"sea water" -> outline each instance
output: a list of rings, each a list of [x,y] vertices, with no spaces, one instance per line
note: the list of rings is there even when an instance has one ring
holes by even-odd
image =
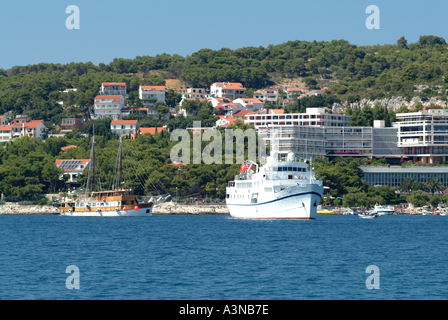
[[[228,216],[170,215],[135,218],[92,218],[49,216],[0,216],[0,299],[216,299],[220,300],[333,299],[448,299],[448,216],[382,216],[370,220],[360,219],[356,216],[318,216],[316,220],[238,220]],[[78,267],[79,289],[69,287],[67,278],[74,276],[68,266]],[[375,279],[371,280],[372,273],[365,270],[370,266],[378,267]],[[368,289],[373,282],[376,288]]]

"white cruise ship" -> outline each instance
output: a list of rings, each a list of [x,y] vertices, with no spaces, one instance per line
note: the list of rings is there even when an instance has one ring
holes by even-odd
[[[317,212],[317,207],[322,197],[324,190],[321,180],[315,180],[313,172],[308,170],[308,163],[296,161],[293,153],[288,154],[286,161],[278,161],[278,152],[274,151],[266,160],[266,164],[260,167],[254,162],[248,161],[241,166],[240,174],[236,176],[234,181],[230,181],[226,189],[226,202],[231,216],[237,218],[260,219],[315,219]]]

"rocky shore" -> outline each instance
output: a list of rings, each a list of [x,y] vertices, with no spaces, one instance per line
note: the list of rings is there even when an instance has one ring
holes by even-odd
[[[31,205],[20,205],[13,203],[6,203],[0,207],[0,214],[5,215],[58,215],[60,211],[56,207],[45,205],[47,206]]]
[[[168,202],[155,206],[153,209],[153,215],[229,215],[228,207],[224,204],[219,204],[213,205],[207,204],[191,205],[177,204],[173,202]],[[58,215],[59,211],[58,208],[52,206],[26,205],[19,205],[15,203],[7,203],[4,205],[0,206],[0,214],[5,215]]]
[[[154,215],[201,215],[229,215],[229,210],[225,204],[203,204],[193,205],[177,204],[173,202],[166,202],[168,203],[163,203],[154,207],[153,212]]]

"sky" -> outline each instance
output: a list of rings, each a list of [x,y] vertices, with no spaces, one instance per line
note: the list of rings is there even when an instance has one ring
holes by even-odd
[[[395,44],[402,35],[410,42],[417,42],[420,35],[433,35],[442,37],[448,41],[448,0],[415,1],[411,0],[366,1],[362,0],[316,0],[312,1],[292,0],[133,0],[120,1],[114,0],[0,0],[0,68],[8,69],[14,66],[22,66],[44,62],[49,63],[91,62],[97,65],[101,62],[108,64],[115,58],[133,59],[137,56],[153,56],[164,53],[186,56],[205,48],[216,50],[223,48],[237,49],[242,47],[275,45],[295,40],[316,41],[346,40],[355,45]],[[365,22],[374,12],[366,12],[366,8],[373,4],[379,8],[379,29],[368,29]],[[72,11],[66,14],[66,8],[71,5],[79,7],[79,29],[67,29],[66,20],[73,24]]]

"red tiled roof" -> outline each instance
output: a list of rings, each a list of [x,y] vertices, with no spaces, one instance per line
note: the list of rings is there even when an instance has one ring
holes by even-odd
[[[110,82],[105,82],[107,83],[103,83],[101,84],[105,87],[110,86],[117,86],[126,87],[126,83],[122,83],[112,82],[108,83]]]
[[[0,131],[10,131],[12,130],[11,126],[7,125],[0,125]]]
[[[141,128],[136,131],[140,134],[144,134],[149,133],[153,135],[156,133],[156,128],[158,133],[159,133],[164,130],[166,130],[166,127],[150,127],[148,128]]]
[[[222,85],[223,87],[221,88],[230,89],[241,89],[239,90],[245,89],[241,83],[237,83],[223,82],[218,82],[213,84],[218,85]]]
[[[135,126],[138,122],[138,120],[113,120],[111,123],[111,125],[131,125],[135,124]]]
[[[121,95],[98,95],[93,99],[118,99],[123,96]]]
[[[36,128],[39,124],[43,122],[43,120],[32,120],[24,124],[24,127],[27,128]]]
[[[182,162],[173,162],[169,164],[172,165],[177,166],[179,166],[177,167],[184,166],[188,165]]]
[[[165,91],[166,89],[166,87],[164,86],[140,86],[141,89],[144,90],[142,89],[148,90],[152,90],[150,89],[157,91]]]
[[[254,112],[255,111],[247,110],[242,110],[234,114],[234,116],[244,116],[248,114],[253,114]]]
[[[238,100],[242,100],[244,104],[245,103],[260,104],[263,104],[263,102],[258,99],[250,98],[238,98],[240,99],[236,99],[233,101]]]
[[[237,120],[235,119],[231,116],[223,115],[221,115],[220,117],[219,115],[220,119],[225,119],[231,122],[233,122]]]
[[[284,114],[284,109],[270,109],[273,115],[274,114]]]
[[[60,148],[62,149],[60,150],[65,151],[72,148],[77,148],[79,147],[74,145],[70,145],[68,146]]]

